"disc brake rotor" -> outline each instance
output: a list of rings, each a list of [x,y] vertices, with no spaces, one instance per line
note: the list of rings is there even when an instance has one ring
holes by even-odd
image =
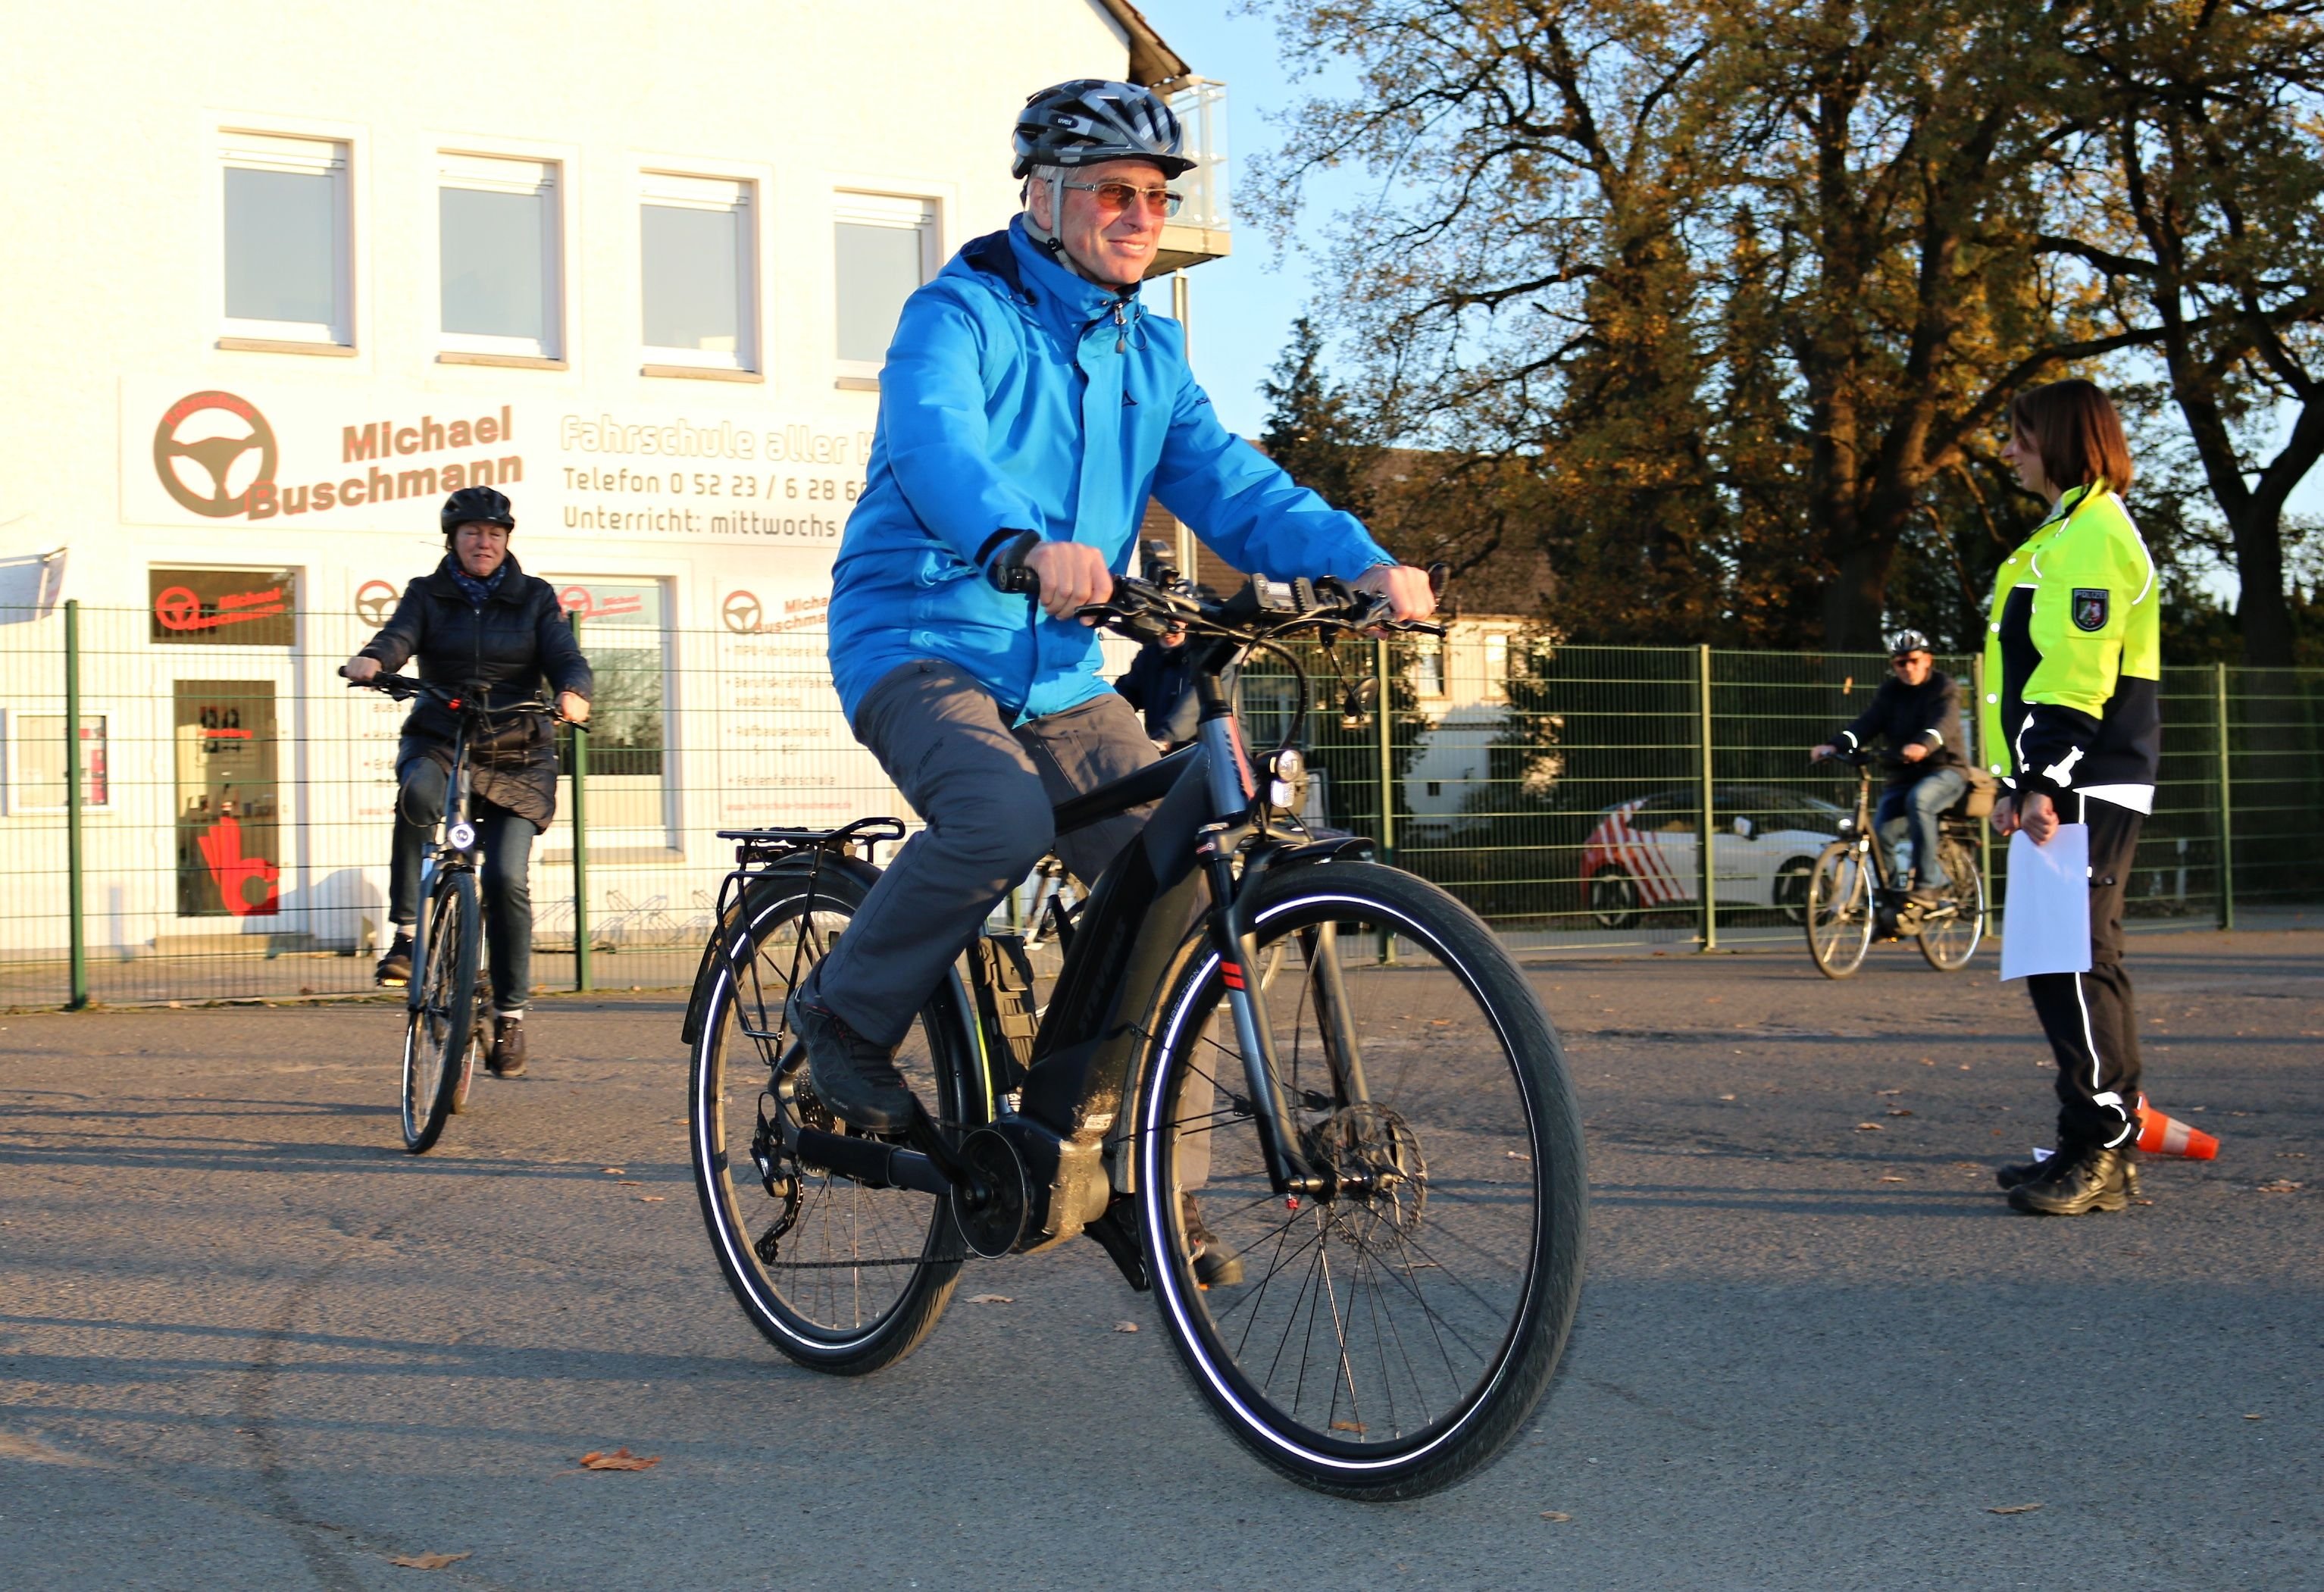
[[[1369,1102],[1342,1108],[1303,1131],[1303,1146],[1311,1163],[1332,1173],[1340,1187],[1334,1201],[1360,1210],[1406,1234],[1419,1230],[1426,1202],[1428,1173],[1417,1137],[1402,1115],[1389,1107]]]

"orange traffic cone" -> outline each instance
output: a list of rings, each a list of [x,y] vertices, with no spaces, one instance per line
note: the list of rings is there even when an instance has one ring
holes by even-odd
[[[2140,1150],[2147,1154],[2200,1160],[2215,1159],[2219,1146],[2218,1138],[2153,1109],[2142,1094],[2139,1104],[2140,1129],[2137,1144]]]

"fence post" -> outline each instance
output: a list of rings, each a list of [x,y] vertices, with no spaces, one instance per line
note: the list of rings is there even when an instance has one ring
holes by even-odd
[[[2219,926],[2224,932],[2235,929],[2232,804],[2227,680],[2227,666],[2222,662],[2215,664],[2215,732],[2217,752],[2219,896]]]
[[[84,1009],[89,1003],[84,916],[85,871],[81,743],[79,612],[78,600],[68,600],[64,605],[65,770],[67,802],[69,952],[69,1010]]]
[[[1715,844],[1716,839],[1712,763],[1712,665],[1711,646],[1706,643],[1698,647],[1699,740],[1701,755],[1700,800],[1702,812],[1698,866],[1702,951],[1707,952],[1717,949],[1715,899],[1716,867]]]
[[[1381,861],[1392,863],[1395,852],[1394,801],[1393,704],[1388,640],[1383,636],[1375,639],[1374,659],[1377,685],[1375,705],[1377,764],[1381,809],[1379,841]],[[1393,965],[1397,960],[1393,931],[1384,929],[1380,932],[1379,952],[1381,964]]]
[[[572,810],[571,820],[576,971],[575,989],[579,992],[590,992],[594,989],[588,913],[586,801],[589,736],[584,728],[575,727],[571,733],[572,760]],[[581,615],[576,612],[567,614],[568,624],[577,648],[580,637]]]

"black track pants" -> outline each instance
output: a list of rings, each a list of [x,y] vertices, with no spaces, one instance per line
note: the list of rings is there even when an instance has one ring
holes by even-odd
[[[2025,980],[2032,1000],[2057,1061],[2058,1146],[2095,1144],[2117,1147],[2136,1136],[2135,1111],[2142,1071],[2132,986],[2122,962],[2122,913],[2144,814],[2111,803],[2066,793],[2056,799],[2061,821],[2087,823],[2089,832],[2091,969],[2086,973],[2034,975]]]

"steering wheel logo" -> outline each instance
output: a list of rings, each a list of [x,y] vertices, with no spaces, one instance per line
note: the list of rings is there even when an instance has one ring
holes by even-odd
[[[161,418],[153,440],[154,465],[161,483],[178,503],[196,514],[221,520],[245,512],[252,486],[273,482],[278,464],[278,443],[270,424],[253,403],[220,390],[191,393],[171,406]],[[257,454],[255,468],[245,467],[244,455]]]

